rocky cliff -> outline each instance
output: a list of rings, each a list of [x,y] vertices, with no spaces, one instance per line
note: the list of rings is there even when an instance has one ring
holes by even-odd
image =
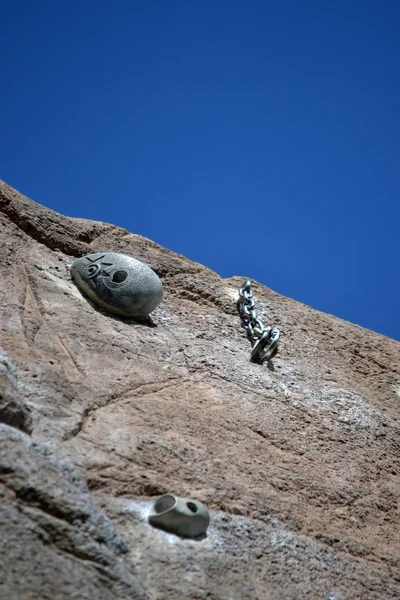
[[[260,316],[282,328],[280,351],[269,364],[249,363],[250,346],[236,310],[237,291],[244,278],[222,279],[210,270],[137,235],[108,224],[64,217],[26,198],[0,182],[1,285],[0,290],[0,597],[8,600],[59,599],[223,600],[400,598],[400,427],[400,344],[396,342],[293,301],[255,283],[254,291]],[[108,250],[129,254],[148,264],[164,281],[164,300],[148,324],[106,315],[84,297],[71,280],[69,266],[75,258],[94,251]],[[206,503],[212,520],[204,540],[183,539],[151,527],[146,518],[155,499],[167,491]]]

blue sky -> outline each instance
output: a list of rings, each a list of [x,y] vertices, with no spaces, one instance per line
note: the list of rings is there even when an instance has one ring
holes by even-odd
[[[35,2],[6,0],[2,2],[0,125],[0,177],[33,199],[64,214],[110,222],[147,237],[218,272],[222,276],[243,275],[313,307],[400,340],[399,296],[400,88],[400,5],[399,1],[340,1],[302,0],[238,2],[234,0],[130,1]]]

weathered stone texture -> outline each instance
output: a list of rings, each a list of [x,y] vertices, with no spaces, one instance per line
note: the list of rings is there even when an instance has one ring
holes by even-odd
[[[259,314],[283,330],[279,353],[268,366],[249,363],[249,344],[234,305],[242,278],[222,279],[211,271],[148,240],[111,225],[64,217],[35,203],[0,182],[0,276],[0,422],[0,596],[8,599],[71,598],[213,599],[218,600],[400,598],[400,410],[400,344],[396,342],[293,301],[255,283],[254,288]],[[68,266],[77,256],[96,251],[121,251],[147,263],[163,280],[164,300],[147,325],[107,315],[83,297],[70,278]],[[146,520],[153,500],[165,492],[199,499],[210,508],[211,525],[203,541],[183,540],[151,527]]]

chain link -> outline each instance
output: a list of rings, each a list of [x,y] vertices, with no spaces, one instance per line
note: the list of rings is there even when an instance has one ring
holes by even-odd
[[[246,328],[248,337],[252,343],[251,362],[263,362],[270,359],[277,351],[277,347],[280,336],[280,331],[277,327],[265,326],[262,320],[258,318],[257,312],[255,309],[255,302],[253,293],[251,289],[251,281],[247,279],[239,290],[239,298],[237,302],[238,310],[243,322],[244,327]]]

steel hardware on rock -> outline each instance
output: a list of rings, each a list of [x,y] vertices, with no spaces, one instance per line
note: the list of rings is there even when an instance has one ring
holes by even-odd
[[[238,309],[243,322],[246,328],[248,337],[252,344],[251,361],[263,363],[265,360],[269,360],[277,351],[277,347],[280,337],[280,330],[274,326],[265,326],[262,320],[258,318],[257,312],[255,309],[255,302],[253,293],[251,289],[251,281],[247,279],[239,290],[239,298],[237,302]]]

